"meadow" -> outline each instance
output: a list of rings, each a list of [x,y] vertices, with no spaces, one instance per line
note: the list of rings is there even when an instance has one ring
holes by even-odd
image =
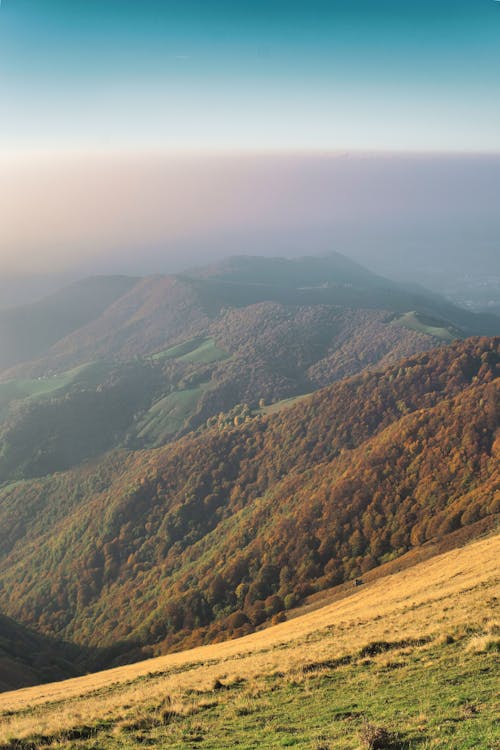
[[[346,750],[350,748],[469,748],[498,749],[500,741],[495,694],[500,639],[497,620],[499,535],[493,535],[445,553],[407,569],[357,587],[343,599],[242,638],[176,653],[78,678],[0,695],[0,748],[35,749],[49,747],[88,750],[150,746],[174,748],[270,748],[297,747],[315,750]]]

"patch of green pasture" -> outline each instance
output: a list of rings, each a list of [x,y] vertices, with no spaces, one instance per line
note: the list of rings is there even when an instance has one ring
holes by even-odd
[[[198,336],[152,355],[152,360],[176,359],[187,362],[204,363],[208,363],[224,359],[229,356],[227,352],[216,346],[214,338],[208,337],[202,337]]]
[[[253,414],[258,415],[267,415],[274,414],[282,410],[291,406],[307,397],[311,395],[310,393],[306,393],[284,399],[272,404],[266,405],[257,409],[253,411]]]
[[[422,333],[430,335],[442,340],[450,342],[460,337],[459,331],[449,327],[439,325],[438,321],[428,318],[419,314],[414,311],[410,311],[393,321],[391,325],[397,325]]]
[[[182,428],[187,418],[193,411],[204,392],[207,390],[208,384],[202,384],[195,388],[172,392],[154,404],[139,423],[137,427],[137,436],[143,440],[147,446],[159,445]]]
[[[61,373],[33,379],[16,379],[0,383],[0,408],[8,405],[11,401],[37,398],[51,395],[66,388],[74,382],[80,382],[90,386],[98,386],[109,365],[104,363],[90,362]]]

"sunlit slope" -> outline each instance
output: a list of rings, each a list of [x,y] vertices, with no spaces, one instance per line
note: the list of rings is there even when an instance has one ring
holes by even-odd
[[[308,709],[295,730],[296,746],[313,748],[312,738],[331,732],[332,747],[359,747],[358,730],[363,716],[376,721],[378,711],[391,711],[376,703],[370,692],[357,695],[357,724],[348,723],[342,728],[344,744],[335,744],[336,728],[331,726],[339,706],[345,705],[355,685],[386,695],[389,688],[399,684],[398,701],[405,692],[406,679],[413,679],[412,703],[407,716],[399,718],[399,730],[427,735],[421,726],[435,718],[422,716],[439,696],[441,678],[451,686],[450,711],[467,699],[465,681],[479,679],[475,701],[483,723],[481,733],[488,731],[489,694],[495,638],[492,622],[498,602],[498,559],[500,552],[500,537],[495,535],[433,558],[414,567],[352,590],[352,595],[326,607],[240,639],[169,655],[59,683],[7,693],[0,696],[0,741],[43,733],[46,744],[78,735],[92,737],[99,747],[136,747],[150,735],[151,741],[170,741],[169,747],[190,747],[189,733],[195,720],[205,748],[227,747],[222,738],[224,721],[232,722],[232,734],[243,747],[284,747],[275,716],[268,726],[267,745],[258,745],[259,728],[248,716],[264,697],[263,712],[284,690],[289,698],[279,707],[279,727],[297,720],[295,700],[308,688]],[[460,665],[460,682],[452,682],[434,668],[442,663],[453,669]],[[320,710],[322,691],[332,695],[327,719]],[[169,697],[172,717],[160,717],[160,707]],[[484,747],[471,732],[477,744],[444,744],[439,747]],[[420,673],[423,682],[432,673],[433,681],[421,695]],[[217,679],[226,689],[213,689]],[[336,680],[340,680],[339,691],[335,692]]]

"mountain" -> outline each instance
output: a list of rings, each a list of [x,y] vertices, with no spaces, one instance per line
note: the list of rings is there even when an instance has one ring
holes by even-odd
[[[300,301],[305,304],[327,304],[374,309],[382,309],[400,313],[415,309],[419,314],[441,321],[441,325],[462,328],[465,335],[477,334],[490,335],[498,334],[500,322],[497,316],[485,314],[477,315],[450,303],[442,296],[414,284],[395,282],[374,273],[339,253],[332,253],[322,257],[307,257],[291,259],[250,256],[236,256],[206,267],[187,272],[184,278],[201,280],[207,300],[212,296],[221,299],[227,299],[230,304],[237,305],[239,299],[247,299],[247,295],[254,295],[255,301],[270,300],[281,302]]]
[[[246,256],[231,258],[203,269],[197,269],[175,276],[156,276],[137,279],[122,277],[99,277],[80,282],[36,304],[0,313],[1,368],[8,370],[9,366],[24,361],[24,366],[2,376],[4,380],[13,374],[39,376],[68,369],[98,359],[124,360],[155,353],[196,335],[206,335],[209,328],[227,308],[245,308],[256,304],[274,302],[288,307],[325,305],[353,309],[381,310],[398,315],[412,311],[435,320],[438,328],[450,328],[453,335],[497,335],[500,323],[496,316],[477,315],[452,305],[434,293],[420,293],[372,273],[338,253],[322,258],[283,259]]]
[[[409,355],[464,336],[468,328],[458,328],[450,321],[464,318],[470,329],[480,329],[486,319],[459,310],[434,296],[406,290],[339,255],[300,259],[238,257],[179,276],[160,276],[141,279],[91,279],[31,309],[40,326],[47,325],[47,309],[72,330],[53,344],[40,358],[3,371],[0,387],[0,482],[50,474],[92,459],[113,448],[148,448],[165,444],[224,415],[235,416],[284,399],[303,395],[348,376],[374,367],[382,368]],[[66,310],[74,296],[80,313],[94,318],[76,328]],[[100,293],[101,306],[93,304]],[[106,294],[113,301],[105,305]]]
[[[338,253],[332,253],[322,257],[305,257],[290,259],[279,257],[245,256],[233,256],[207,266],[188,271],[186,275],[192,278],[211,279],[245,285],[263,285],[293,289],[322,287],[336,285],[340,286],[345,284],[352,287],[367,288],[373,287],[386,288],[397,288],[397,284],[368,270],[354,261]]]
[[[311,593],[364,574],[368,570],[409,550],[498,513],[499,397],[500,339],[469,339],[413,356],[380,371],[366,371],[302,398],[224,419],[158,449],[113,452],[103,459],[63,473],[5,485],[0,492],[0,607],[6,614],[47,635],[97,648],[112,646],[127,659],[248,632]]]

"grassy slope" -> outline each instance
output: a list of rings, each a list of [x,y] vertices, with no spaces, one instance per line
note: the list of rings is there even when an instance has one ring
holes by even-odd
[[[57,748],[136,748],[145,744],[173,748],[270,748],[292,747],[339,750],[362,747],[367,721],[393,733],[393,744],[380,744],[380,748],[495,748],[495,670],[498,633],[493,621],[497,604],[499,535],[485,538],[354,590],[351,596],[318,610],[240,639],[167,656],[67,681],[0,695],[0,740],[2,747],[35,748],[57,743]]]
[[[210,386],[210,382],[202,382],[196,387],[173,391],[155,402],[138,423],[136,429],[137,437],[148,447],[155,447],[165,442],[173,435],[181,431],[190,415],[194,412],[202,396]],[[226,359],[229,355],[223,350],[216,346],[215,340],[210,337],[195,337],[156,354],[152,356],[152,361],[158,361],[174,359],[184,363],[205,364],[214,363]]]
[[[228,356],[225,351],[217,347],[214,339],[210,337],[195,337],[195,338],[184,341],[163,351],[157,353],[152,356],[152,360],[175,359],[179,359],[186,362],[207,363],[218,361],[224,359]]]
[[[311,394],[300,394],[302,395],[295,396],[285,399],[278,401],[278,402],[260,407],[253,412],[256,414],[267,415],[271,415],[279,412],[287,408],[292,406],[303,399]]]
[[[406,313],[399,318],[393,321],[393,325],[397,325],[436,337],[438,339],[448,342],[460,337],[460,332],[451,326],[446,327],[431,318],[427,318],[413,311]]]
[[[97,386],[109,367],[104,363],[88,363],[56,375],[34,379],[22,379],[0,382],[0,408],[5,407],[13,400],[33,399],[41,397],[53,395],[68,388],[71,384],[78,383],[90,387]]]
[[[143,440],[148,447],[158,446],[165,442],[173,435],[182,429],[186,420],[207,388],[207,384],[201,384],[199,387],[172,392],[155,403],[148,411],[138,424],[136,429],[138,437]]]

